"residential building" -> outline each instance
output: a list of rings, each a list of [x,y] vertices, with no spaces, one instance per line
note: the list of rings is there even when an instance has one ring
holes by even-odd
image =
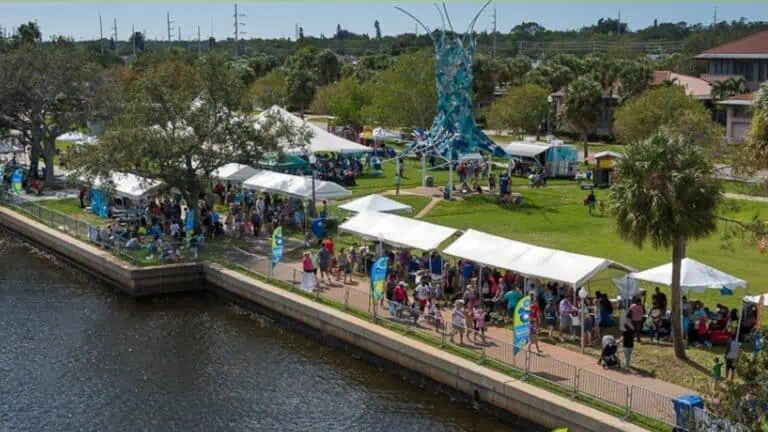
[[[718,105],[724,106],[726,110],[726,143],[731,144],[742,142],[746,136],[751,123],[753,98],[756,93],[751,93],[736,96],[718,103]]]
[[[763,31],[735,41],[721,45],[706,51],[695,57],[698,61],[706,63],[707,71],[707,76],[743,76],[746,80],[748,88],[753,91],[758,89],[761,83],[768,80],[768,31]]]

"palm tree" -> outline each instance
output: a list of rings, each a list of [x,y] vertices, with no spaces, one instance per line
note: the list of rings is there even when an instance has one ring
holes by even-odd
[[[711,95],[714,100],[719,101],[724,100],[737,95],[748,93],[750,91],[747,87],[745,78],[741,76],[732,77],[725,80],[713,82],[711,89]]]
[[[603,94],[602,89],[600,84],[589,76],[585,75],[576,79],[567,87],[565,97],[563,113],[567,121],[577,129],[584,143],[584,158],[588,158],[588,134],[595,127],[600,116],[603,106],[602,102]]]
[[[668,130],[660,130],[648,139],[628,145],[624,157],[617,161],[617,180],[610,192],[610,203],[619,235],[640,248],[649,241],[654,249],[672,249],[672,283],[671,287],[672,321],[675,355],[682,360],[685,356],[681,327],[681,291],[680,287],[681,261],[686,255],[687,241],[706,237],[716,230],[716,218],[715,209],[722,198],[718,183],[712,177],[714,168],[711,162],[698,146],[683,137]]]

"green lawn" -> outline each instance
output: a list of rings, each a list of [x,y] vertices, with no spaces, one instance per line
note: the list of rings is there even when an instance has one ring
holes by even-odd
[[[46,200],[37,202],[40,206],[60,213],[93,225],[100,225],[104,223],[104,219],[97,216],[91,212],[87,212],[80,208],[78,199],[71,198],[73,199],[53,200]]]
[[[422,196],[408,195],[401,195],[397,196],[391,195],[386,197],[404,204],[409,205],[414,209],[411,213],[403,213],[400,215],[414,217],[429,203],[431,199],[427,197]]]

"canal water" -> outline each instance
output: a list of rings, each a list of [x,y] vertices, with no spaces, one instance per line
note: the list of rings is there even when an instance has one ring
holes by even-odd
[[[0,232],[0,431],[392,431],[491,431],[531,430],[527,427],[505,425],[448,397],[421,390],[347,354],[262,317],[207,295],[175,297],[136,301],[115,293],[111,288],[48,255]]]

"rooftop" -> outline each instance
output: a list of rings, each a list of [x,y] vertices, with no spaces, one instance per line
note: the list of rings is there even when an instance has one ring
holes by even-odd
[[[666,81],[670,81],[684,88],[687,95],[692,96],[698,99],[711,99],[711,87],[710,83],[703,79],[687,75],[680,74],[669,71],[654,71],[651,81],[649,85],[653,87],[662,85]]]
[[[768,59],[768,31],[763,31],[747,37],[712,48],[695,57],[698,59],[737,58],[748,59]]]
[[[752,106],[753,100],[755,93],[747,93],[735,96],[734,96],[726,100],[717,103],[724,105],[733,105]]]

